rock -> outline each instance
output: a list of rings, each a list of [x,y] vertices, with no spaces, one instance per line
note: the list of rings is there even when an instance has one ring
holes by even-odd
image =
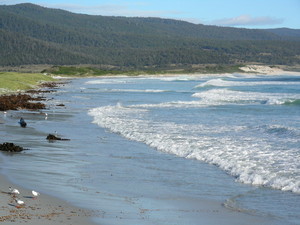
[[[12,143],[4,142],[6,143],[0,144],[0,149],[1,151],[12,152],[20,152],[24,150],[24,148],[19,146],[15,145]]]
[[[68,141],[71,139],[65,139],[55,136],[57,135],[50,134],[45,138],[50,141],[60,140],[64,141]]]

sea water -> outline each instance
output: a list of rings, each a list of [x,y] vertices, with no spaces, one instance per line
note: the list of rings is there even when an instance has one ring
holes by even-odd
[[[51,94],[52,100],[46,102],[50,108],[41,112],[9,112],[0,116],[6,122],[1,125],[1,142],[7,141],[17,143],[30,150],[14,155],[1,154],[1,168],[14,181],[28,187],[38,185],[45,192],[63,198],[83,207],[99,210],[104,213],[97,221],[109,224],[143,224],[164,224],[198,224],[180,210],[155,213],[155,209],[170,200],[182,204],[181,199],[203,198],[209,200],[222,202],[224,206],[232,210],[273,218],[281,224],[300,225],[300,75],[251,75],[229,74],[231,75],[199,76],[188,75],[174,76],[91,78],[70,80],[65,86]],[[45,138],[49,132],[71,140],[62,142],[48,142]],[[22,130],[16,122],[20,116],[27,119],[28,127]],[[109,222],[114,218],[119,218],[118,222]],[[66,106],[58,106],[61,102]]]

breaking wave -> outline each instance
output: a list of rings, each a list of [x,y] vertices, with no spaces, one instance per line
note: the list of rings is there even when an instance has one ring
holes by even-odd
[[[147,93],[155,93],[168,92],[170,91],[164,90],[148,89],[144,90],[140,89],[104,89],[101,91],[106,92],[131,92],[144,93],[142,92]]]
[[[190,159],[195,159],[216,165],[230,174],[235,177],[238,181],[249,184],[270,187],[285,191],[291,191],[296,193],[300,193],[300,169],[299,165],[300,157],[297,148],[293,148],[283,151],[274,149],[271,142],[267,141],[270,135],[275,135],[283,133],[287,135],[294,130],[286,127],[274,126],[251,128],[253,133],[261,132],[261,136],[268,135],[260,138],[254,135],[242,136],[243,132],[249,132],[249,127],[239,126],[207,126],[200,124],[179,124],[168,122],[156,121],[148,117],[149,111],[143,106],[125,107],[119,104],[115,106],[108,106],[91,109],[88,114],[94,117],[94,123],[113,132],[121,135],[128,139],[144,143],[157,150]],[[291,141],[287,138],[282,141]]]
[[[285,105],[296,106],[300,106],[300,99],[296,99],[294,100],[289,100],[284,103]]]
[[[248,104],[255,103],[275,105],[280,105],[284,104],[289,105],[295,105],[299,104],[300,98],[300,94],[278,93],[269,93],[253,92],[249,92],[235,91],[227,89],[212,89],[207,91],[199,92],[193,94],[192,97],[200,98],[201,102],[213,105],[224,104],[234,104],[232,103],[241,104]]]
[[[235,81],[225,80],[222,78],[218,78],[216,79],[212,79],[198,85],[194,88],[213,87],[224,87],[243,86],[256,86],[261,85],[259,86],[266,85],[300,85],[300,84],[299,80],[298,82],[294,80],[293,82],[285,80],[281,81],[276,80],[270,81]]]

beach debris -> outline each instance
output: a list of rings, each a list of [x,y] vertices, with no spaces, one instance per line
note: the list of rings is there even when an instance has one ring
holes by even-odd
[[[23,118],[20,118],[20,119],[19,123],[21,127],[25,128],[27,125],[27,124]]]
[[[10,195],[11,193],[14,197],[15,196],[20,194],[19,190],[11,187],[9,187]]]
[[[36,110],[41,109],[45,109],[45,104],[44,104],[40,102],[31,102],[34,101],[39,101],[43,100],[42,98],[38,97],[33,97],[28,94],[14,94],[10,95],[1,95],[0,98],[0,111],[12,110],[25,109]]]
[[[24,150],[24,148],[16,145],[12,143],[4,142],[6,143],[0,144],[0,151],[13,152],[20,152]]]
[[[58,140],[65,141],[69,141],[70,139],[61,138],[56,135],[52,134],[49,134],[46,138],[47,140],[52,141]]]
[[[39,192],[32,190],[33,199],[35,199],[41,194]]]
[[[22,200],[16,198],[15,201],[17,203],[16,208],[20,208],[24,206],[25,204],[26,203]]]

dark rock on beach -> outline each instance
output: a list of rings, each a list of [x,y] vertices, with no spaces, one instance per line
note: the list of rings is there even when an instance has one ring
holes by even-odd
[[[4,142],[6,143],[0,144],[0,151],[11,152],[20,152],[24,150],[24,148],[16,145],[12,143]]]
[[[49,134],[46,138],[47,140],[52,141],[59,140],[64,141],[68,141],[71,139],[66,139],[55,136],[57,135]]]

